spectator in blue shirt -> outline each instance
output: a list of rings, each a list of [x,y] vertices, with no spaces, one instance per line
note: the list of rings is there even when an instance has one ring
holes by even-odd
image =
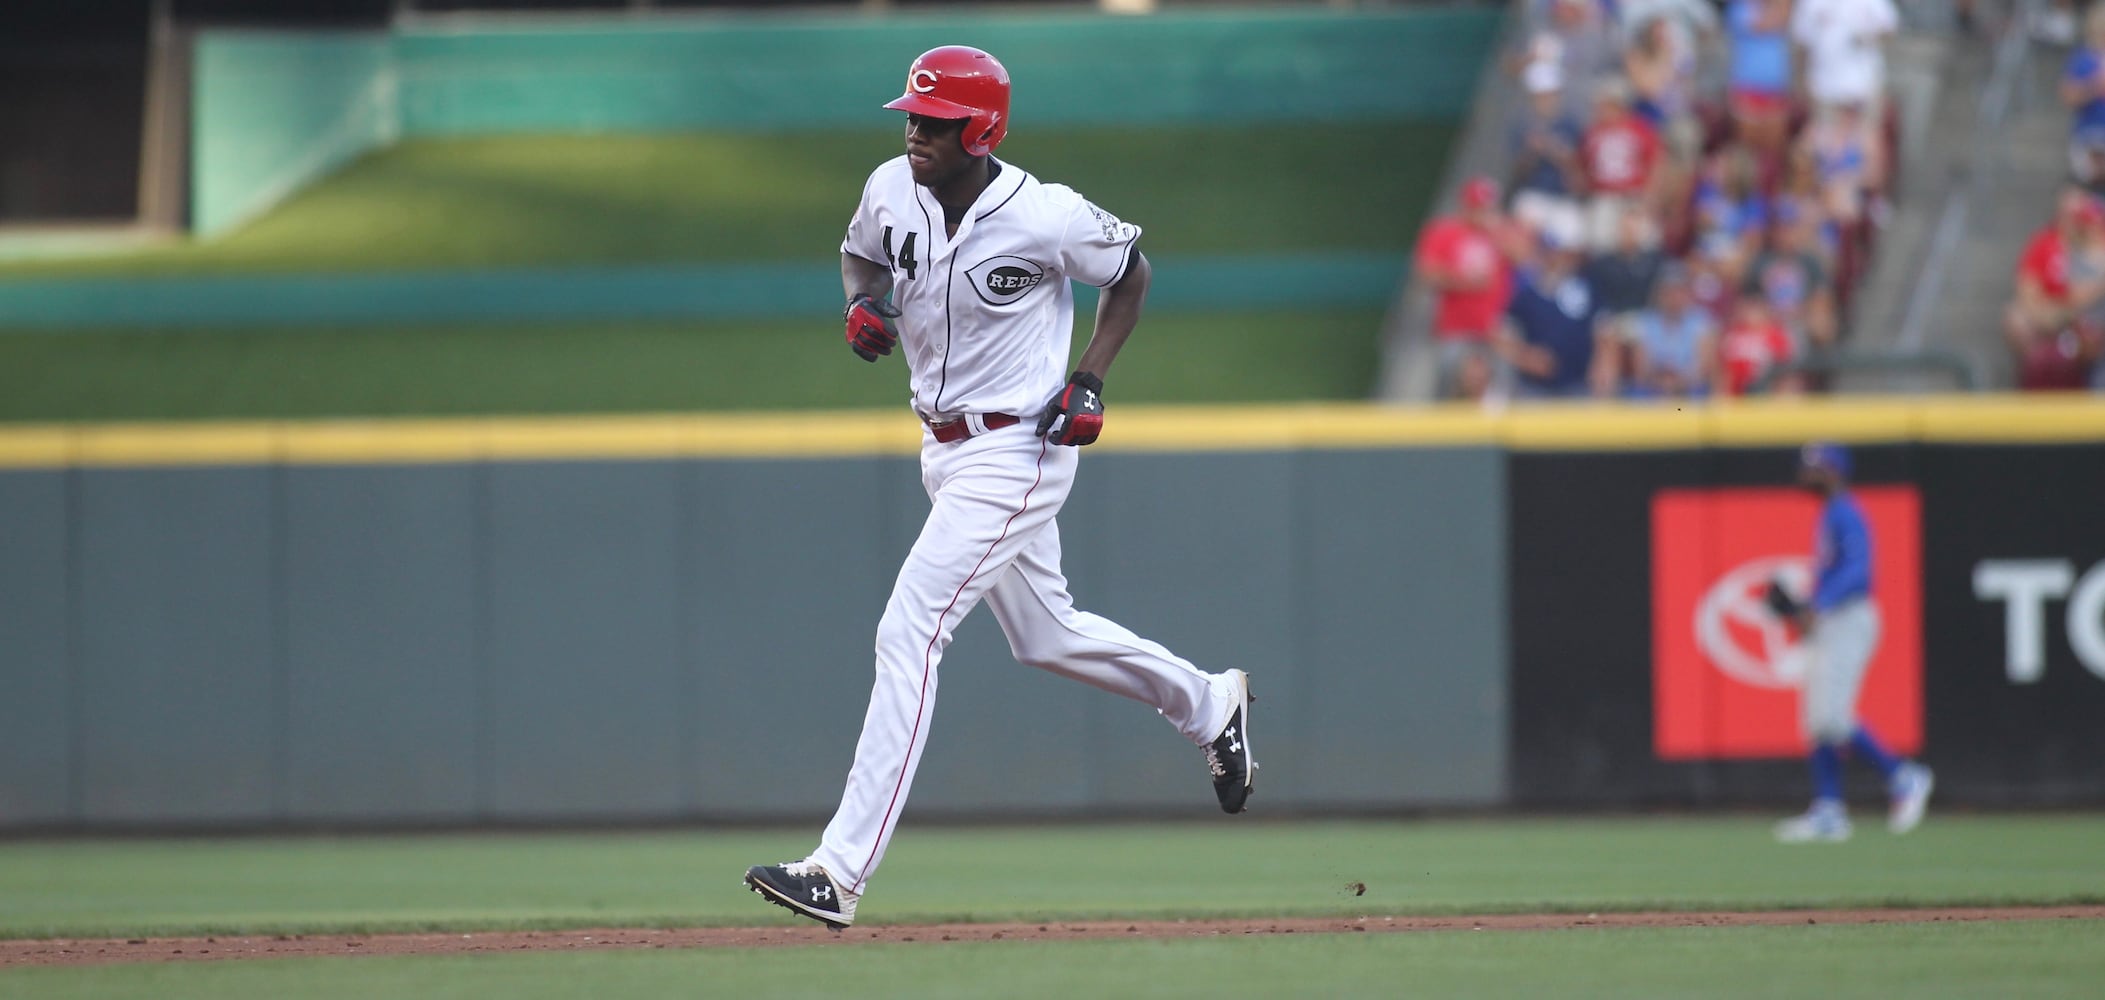
[[[1726,13],[1730,58],[1728,76],[1731,106],[1737,135],[1762,153],[1773,155],[1782,149],[1786,137],[1793,74],[1790,0],[1730,0]]]
[[[1828,441],[1806,444],[1800,455],[1798,482],[1824,498],[1814,549],[1815,589],[1795,616],[1808,651],[1807,672],[1801,687],[1801,717],[1808,742],[1815,794],[1809,811],[1780,823],[1774,833],[1784,843],[1847,840],[1852,830],[1842,798],[1841,761],[1845,749],[1875,766],[1886,779],[1890,800],[1888,827],[1894,833],[1907,833],[1921,821],[1934,779],[1928,767],[1896,758],[1856,717],[1856,702],[1879,639],[1880,619],[1872,597],[1872,540],[1866,519],[1849,487],[1852,459],[1846,448]]]
[[[2066,65],[2060,87],[2061,98],[2073,113],[2069,156],[2075,178],[2087,187],[2105,183],[2105,6],[2093,6],[2085,21],[2084,44],[2073,51]]]
[[[1749,263],[1760,253],[1771,219],[1769,201],[1762,190],[1760,180],[1760,162],[1753,152],[1744,146],[1732,146],[1705,161],[1693,195],[1695,249],[1722,264],[1729,279],[1736,283]]]
[[[1566,398],[1588,395],[1594,383],[1597,307],[1592,288],[1580,272],[1582,253],[1573,241],[1545,232],[1537,262],[1519,270],[1497,347],[1501,356],[1516,374],[1515,394],[1522,398]]]
[[[1694,307],[1686,268],[1677,263],[1667,265],[1658,279],[1652,306],[1636,314],[1631,321],[1632,394],[1643,397],[1672,398],[1700,398],[1706,395],[1713,380],[1717,332],[1714,320],[1704,311]]]

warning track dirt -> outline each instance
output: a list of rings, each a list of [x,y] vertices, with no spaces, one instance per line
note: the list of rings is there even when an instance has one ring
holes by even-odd
[[[1600,929],[2067,920],[2105,920],[2105,906],[2084,906],[1679,912],[1501,914],[1474,916],[1397,916],[1165,921],[1092,920],[1033,923],[983,923],[874,925],[833,932],[818,925],[671,929],[605,929],[369,935],[303,935],[170,938],[0,940],[0,967],[85,965],[175,961],[217,961],[326,956],[496,954],[517,952],[821,946],[850,947],[863,944],[1007,941],[1065,941],[1122,938],[1169,939],[1253,935],[1385,933],[1437,931],[1513,932]]]

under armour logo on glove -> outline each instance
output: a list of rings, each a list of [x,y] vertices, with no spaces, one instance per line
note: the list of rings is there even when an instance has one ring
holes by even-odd
[[[1104,408],[1101,398],[1102,382],[1096,375],[1083,371],[1076,371],[1064,386],[1050,398],[1038,424],[1037,434],[1053,444],[1076,446],[1086,445],[1097,440],[1103,426]]]

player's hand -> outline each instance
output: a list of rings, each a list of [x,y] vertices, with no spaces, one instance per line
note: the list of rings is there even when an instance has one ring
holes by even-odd
[[[899,335],[893,320],[901,315],[900,310],[888,301],[865,293],[856,296],[848,302],[844,312],[847,341],[856,354],[866,361],[875,362],[879,356],[891,354],[894,346],[898,343]]]
[[[1036,434],[1054,445],[1082,446],[1096,441],[1102,428],[1104,417],[1104,406],[1101,398],[1102,382],[1096,375],[1078,370],[1071,377],[1068,383],[1055,393],[1048,402],[1038,424]]]
[[[1769,610],[1779,619],[1796,621],[1805,609],[1788,591],[1779,579],[1771,579],[1764,590],[1763,599]]]

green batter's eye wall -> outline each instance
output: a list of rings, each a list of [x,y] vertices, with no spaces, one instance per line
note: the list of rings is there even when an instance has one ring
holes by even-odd
[[[767,131],[872,126],[914,55],[936,45],[966,41],[1000,55],[1017,83],[1012,115],[1019,124],[1238,122],[1460,117],[1498,29],[1501,11],[1483,6],[1386,11],[1235,11],[1167,13],[1141,18],[1046,12],[974,12],[867,17],[668,17],[549,22],[522,27],[487,21],[437,21],[370,33],[204,32],[195,51],[192,222],[208,236],[246,219],[352,156],[404,136],[488,133],[553,133],[691,130]]]
[[[821,817],[835,803],[865,706],[873,631],[892,577],[924,514],[911,417],[892,412],[701,417],[13,428],[0,431],[0,824],[10,829]],[[1912,484],[1923,494],[1927,752],[1959,801],[2096,801],[2105,675],[2065,638],[2105,622],[2070,622],[2105,551],[2093,507],[2105,484],[2105,406],[1972,396],[1875,404],[1801,403],[1703,409],[1550,407],[1501,414],[1350,406],[1120,410],[1060,519],[1076,597],[1210,668],[1247,667],[1261,692],[1262,809],[1376,810],[1445,805],[1744,801],[1799,794],[1795,762],[1660,763],[1650,755],[1646,505],[1659,487],[1783,483],[1797,442],[1820,435],[1858,442],[1868,478]],[[1015,665],[987,615],[973,616],[944,660],[941,702],[914,803],[917,816],[1019,813],[1205,815],[1215,809],[1198,755],[1143,707]],[[2044,602],[2043,660],[2029,676],[2003,663],[2005,605],[1975,595],[1976,564],[2013,558],[2068,566],[2068,586]]]

